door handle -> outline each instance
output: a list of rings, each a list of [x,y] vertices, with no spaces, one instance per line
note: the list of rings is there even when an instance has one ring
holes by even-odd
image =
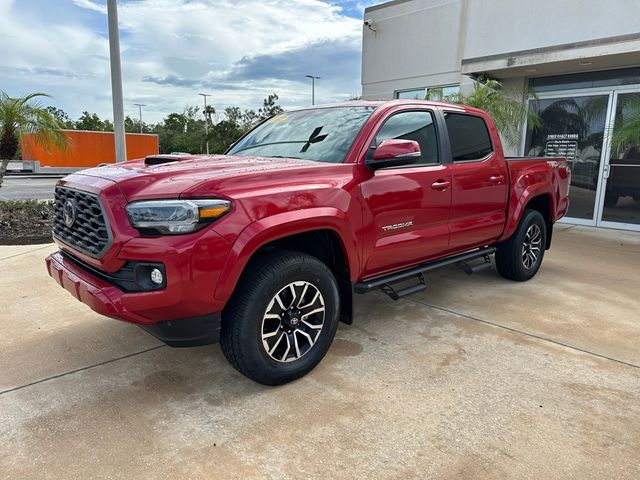
[[[490,177],[490,179],[491,183],[496,184],[500,184],[503,182],[504,178],[504,176],[502,175],[494,175]]]
[[[442,180],[438,180],[433,183],[432,182],[431,188],[435,190],[445,190],[450,186],[450,182],[448,181]]]

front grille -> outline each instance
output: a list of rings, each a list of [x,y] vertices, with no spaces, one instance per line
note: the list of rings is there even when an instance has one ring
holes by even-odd
[[[94,258],[100,258],[106,251],[111,243],[111,237],[107,221],[97,195],[90,193],[62,187],[56,187],[55,192],[53,231],[53,235],[69,246]]]

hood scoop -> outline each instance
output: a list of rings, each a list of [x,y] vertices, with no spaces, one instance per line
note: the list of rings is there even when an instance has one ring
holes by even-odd
[[[150,166],[163,164],[168,163],[178,162],[187,158],[191,157],[191,154],[164,154],[158,155],[147,156],[144,161],[145,165]]]

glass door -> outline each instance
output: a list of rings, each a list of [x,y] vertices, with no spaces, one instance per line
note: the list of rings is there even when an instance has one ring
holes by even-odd
[[[541,95],[536,99],[530,99],[528,108],[540,116],[542,123],[539,127],[527,130],[524,154],[528,156],[554,156],[566,158],[572,171],[570,194],[570,206],[567,215],[572,223],[595,225],[598,218],[598,194],[605,150],[605,134],[611,103],[612,91],[582,91],[560,92]]]
[[[598,225],[608,227],[640,230],[640,90],[615,90],[610,123],[611,127],[607,136],[608,150],[607,161],[603,168],[602,185],[600,196],[600,212]]]

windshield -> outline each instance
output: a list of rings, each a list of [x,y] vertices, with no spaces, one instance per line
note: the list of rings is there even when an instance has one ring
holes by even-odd
[[[336,107],[328,108],[303,110],[279,114],[252,130],[226,153],[230,155],[298,158],[324,162],[339,163],[343,161],[357,134],[373,110],[373,107]]]

